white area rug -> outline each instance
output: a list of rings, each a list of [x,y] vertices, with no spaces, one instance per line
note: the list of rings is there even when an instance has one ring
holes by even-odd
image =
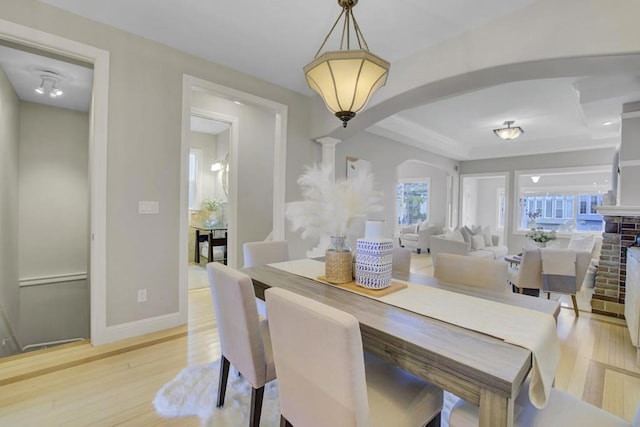
[[[172,380],[163,386],[157,393],[153,403],[158,414],[165,417],[176,417],[199,416],[202,426],[217,426],[232,427],[245,426],[249,424],[251,393],[251,386],[231,367],[228,379],[225,402],[223,408],[216,408],[219,372],[219,360],[208,365],[188,367],[184,369]],[[277,387],[277,381],[273,381],[265,386],[265,389],[260,426],[278,427],[280,416]]]
[[[222,408],[215,408],[217,396],[219,365],[219,360],[208,365],[200,366],[194,366],[183,369],[175,378],[163,386],[157,393],[153,403],[158,414],[165,417],[178,417],[199,416],[202,427],[231,427],[248,426],[249,422],[251,387],[231,366],[228,380],[225,403]],[[273,381],[265,386],[262,414],[260,425],[264,427],[278,427],[280,415],[278,396],[277,381]],[[448,419],[452,407],[459,398],[453,394],[445,392],[441,423],[441,427],[448,427]]]

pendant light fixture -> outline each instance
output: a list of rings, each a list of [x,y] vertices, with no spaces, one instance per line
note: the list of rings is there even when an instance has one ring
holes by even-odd
[[[303,68],[308,85],[321,96],[327,108],[343,122],[343,127],[347,127],[347,122],[363,109],[373,93],[385,84],[390,66],[389,62],[369,52],[368,46],[353,14],[352,9],[359,0],[338,0],[338,4],[342,7],[342,11],[320,47],[313,60]],[[320,54],[332,33],[341,19],[344,19],[339,51],[330,51]],[[352,33],[358,45],[358,49],[351,50],[350,45]]]
[[[513,127],[510,126],[516,122],[514,121],[505,121],[504,124],[508,127],[496,129],[492,130],[497,136],[504,140],[512,140],[518,138],[524,131],[520,126]]]

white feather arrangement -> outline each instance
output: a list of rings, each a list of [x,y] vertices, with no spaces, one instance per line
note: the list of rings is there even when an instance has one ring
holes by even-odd
[[[293,232],[302,229],[302,238],[316,239],[326,236],[346,236],[350,233],[357,220],[364,220],[369,213],[382,211],[382,206],[378,203],[381,198],[381,192],[374,190],[374,175],[369,171],[365,171],[348,180],[342,179],[334,180],[334,172],[332,166],[322,166],[314,165],[306,168],[306,172],[298,178],[298,183],[301,187],[304,201],[292,202],[287,204],[286,215],[291,222]]]

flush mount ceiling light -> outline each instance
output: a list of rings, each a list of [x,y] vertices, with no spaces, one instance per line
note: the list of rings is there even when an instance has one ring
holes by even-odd
[[[58,82],[61,80],[61,76],[57,73],[50,71],[46,71],[42,70],[40,77],[41,81],[39,86],[35,88],[35,92],[40,95],[48,94],[52,98],[56,98],[61,96],[65,93],[61,89],[57,87]]]
[[[512,140],[518,138],[524,131],[520,126],[513,127],[510,126],[516,122],[514,121],[505,121],[504,124],[508,127],[495,129],[492,131],[499,137],[504,140]]]
[[[540,179],[540,176],[531,176],[531,179],[533,183],[538,183]]]
[[[338,0],[338,4],[342,7],[342,11],[317,52],[313,60],[303,68],[308,85],[321,96],[327,108],[343,122],[343,127],[347,127],[347,122],[363,109],[371,96],[377,89],[385,85],[390,65],[387,61],[371,53],[351,9],[357,4],[358,0]],[[341,18],[344,18],[340,43],[340,51],[329,51],[319,55]],[[350,50],[351,32],[358,44],[358,49]]]

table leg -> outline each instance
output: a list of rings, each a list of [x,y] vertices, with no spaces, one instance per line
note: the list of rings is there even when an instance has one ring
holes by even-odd
[[[199,250],[200,238],[200,232],[197,228],[195,231],[195,249],[194,262],[197,264],[201,263],[200,262],[200,254]]]
[[[213,231],[210,231],[209,234],[209,238],[208,243],[209,241],[208,250],[208,262],[212,262],[214,261],[213,256],[213,244],[212,246],[213,240]]]
[[[498,395],[487,390],[481,390],[479,410],[479,427],[513,427],[514,423],[514,403],[513,399]]]

